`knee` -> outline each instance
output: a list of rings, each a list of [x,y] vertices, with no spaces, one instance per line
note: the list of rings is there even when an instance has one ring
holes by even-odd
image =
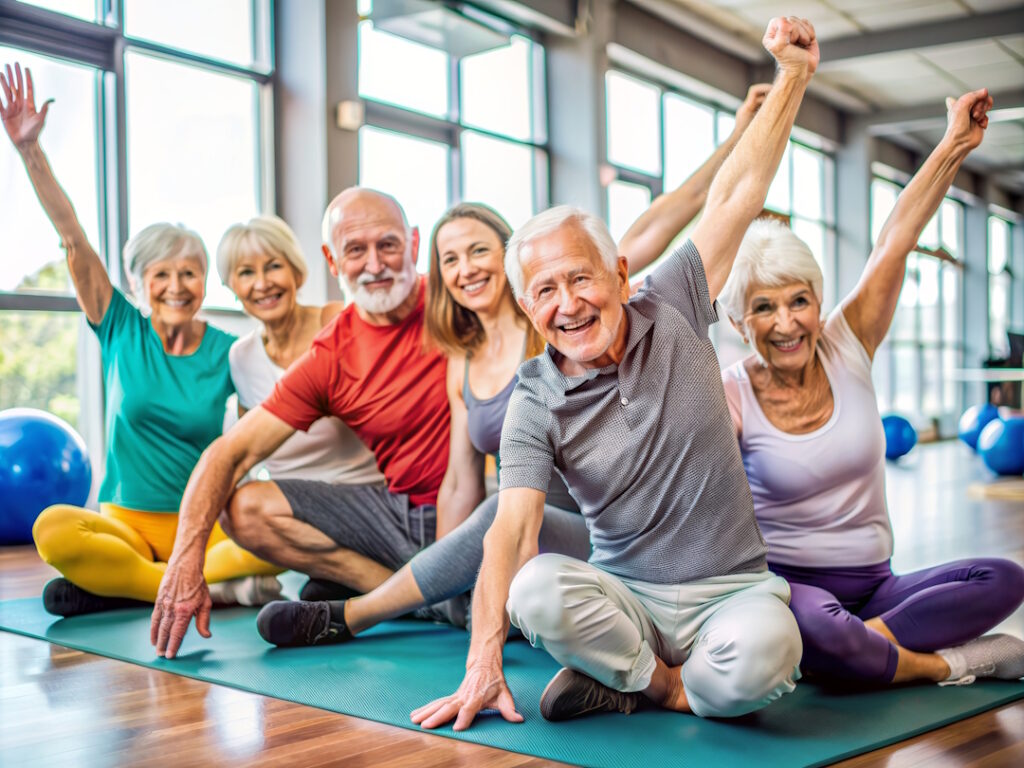
[[[68,505],[61,504],[48,507],[38,516],[33,526],[32,533],[37,550],[44,561],[52,566],[71,560],[81,548],[81,539],[79,532],[83,509]]]
[[[1012,561],[1005,559],[993,559],[985,563],[993,572],[996,591],[1007,598],[1015,609],[1024,600],[1024,567]]]
[[[835,599],[826,601],[809,606],[794,604],[792,608],[802,641],[808,650],[826,653],[830,656],[845,658],[857,656],[862,649],[864,631],[858,632],[851,622],[863,623],[854,617]]]
[[[220,517],[221,526],[229,537],[243,547],[249,549],[259,548],[268,538],[268,523],[274,513],[273,504],[267,489],[268,483],[252,482],[237,489],[233,494],[226,508]]]
[[[561,634],[564,617],[562,602],[555,594],[566,559],[557,555],[541,555],[533,558],[522,567],[511,583],[507,608],[513,623],[527,634],[531,641],[536,637],[548,637]]]

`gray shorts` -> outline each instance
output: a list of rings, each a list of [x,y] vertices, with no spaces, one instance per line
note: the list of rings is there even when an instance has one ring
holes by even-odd
[[[303,480],[280,480],[275,482],[286,498],[296,519],[311,525],[331,538],[341,547],[353,550],[396,571],[421,549],[434,541],[436,525],[436,508],[433,504],[411,507],[406,494],[392,494],[384,483],[364,485],[345,485]]]

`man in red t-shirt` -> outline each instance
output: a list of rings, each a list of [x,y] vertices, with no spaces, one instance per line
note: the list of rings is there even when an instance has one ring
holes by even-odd
[[[449,411],[445,385],[446,359],[423,348],[425,282],[414,269],[419,237],[395,199],[373,190],[354,188],[342,192],[328,207],[324,220],[324,252],[331,270],[354,299],[317,337],[309,351],[295,362],[262,405],[250,411],[206,451],[193,472],[183,497],[175,546],[156,601],[150,635],[159,655],[174,656],[194,614],[200,635],[209,636],[210,595],[202,575],[204,545],[221,510],[226,510],[225,529],[239,544],[275,564],[344,584],[361,592],[375,588],[436,536],[438,493],[449,528],[466,517],[479,500],[441,490],[448,463]],[[273,452],[297,430],[305,430],[322,416],[337,416],[371,448],[388,483],[350,486],[300,480],[249,483],[235,491],[235,485],[250,468]]]

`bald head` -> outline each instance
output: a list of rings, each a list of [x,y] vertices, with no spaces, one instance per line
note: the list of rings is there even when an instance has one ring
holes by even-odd
[[[350,187],[337,195],[328,205],[322,221],[322,241],[334,254],[339,251],[338,237],[340,228],[347,228],[355,223],[389,224],[407,235],[409,227],[404,211],[396,199],[391,196],[373,189],[361,187]]]

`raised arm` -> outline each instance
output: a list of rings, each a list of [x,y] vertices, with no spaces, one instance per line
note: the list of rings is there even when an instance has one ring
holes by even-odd
[[[68,265],[79,303],[87,318],[94,324],[100,323],[110,302],[113,288],[102,261],[88,241],[69,199],[56,180],[48,161],[38,142],[52,100],[48,100],[38,112],[35,107],[31,70],[26,68],[24,81],[20,65],[16,62],[13,73],[10,65],[6,65],[6,76],[0,72],[0,87],[4,95],[0,102],[0,118],[9,137],[21,156],[37,196],[60,237],[67,254]]]
[[[871,357],[884,338],[893,318],[904,279],[907,256],[917,243],[923,229],[936,211],[966,156],[981,143],[988,121],[987,113],[993,102],[985,88],[947,101],[948,112],[946,133],[898,198],[895,206],[885,223],[858,283],[842,304],[844,315],[851,328]]]
[[[629,228],[619,243],[619,253],[627,258],[631,275],[645,268],[663,254],[673,240],[696,216],[704,205],[711,182],[726,158],[736,145],[771,89],[771,84],[755,84],[750,87],[743,103],[737,111],[734,129],[723,143],[719,145],[703,165],[676,189],[658,196],[651,205]]]
[[[771,182],[776,173],[806,88],[818,65],[819,53],[813,26],[805,19],[788,17],[771,19],[763,39],[763,45],[776,60],[779,70],[772,88],[760,109],[713,181],[703,215],[691,238],[702,259],[711,300],[715,300],[728,278],[740,243],[749,225],[762,209]]]
[[[450,411],[450,442],[448,466],[438,493],[436,538],[440,539],[463,522],[485,497],[484,476],[484,457],[473,446],[469,438],[468,415],[461,391],[462,378],[465,361],[464,356],[449,357],[446,382]]]
[[[521,722],[523,718],[518,714],[503,674],[502,661],[503,647],[509,626],[506,605],[512,580],[525,563],[537,554],[539,533],[543,518],[545,492],[527,488],[511,488],[500,491],[497,515],[484,539],[484,554],[480,572],[473,594],[471,642],[466,664],[466,672],[463,682],[454,694],[434,701],[414,711],[411,715],[412,721],[428,729],[438,727],[455,718],[453,729],[459,732],[469,727],[478,713],[485,708],[497,709],[508,722]]]
[[[156,646],[157,655],[174,658],[194,615],[200,636],[209,637],[211,600],[203,574],[206,545],[213,527],[236,485],[255,464],[269,456],[296,430],[261,406],[250,411],[224,435],[213,442],[202,455],[191,475],[182,499],[178,526],[171,557],[160,585],[151,620],[151,643]]]

